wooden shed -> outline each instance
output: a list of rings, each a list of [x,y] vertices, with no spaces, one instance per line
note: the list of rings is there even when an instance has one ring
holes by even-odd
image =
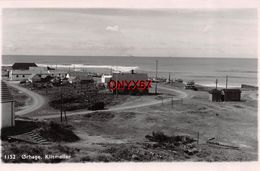
[[[241,99],[241,90],[239,89],[222,89],[221,92],[221,97],[222,101],[240,101]]]
[[[209,91],[209,95],[210,93],[209,98],[209,99],[214,102],[221,102],[222,101],[221,98],[221,90],[215,89],[213,89]]]

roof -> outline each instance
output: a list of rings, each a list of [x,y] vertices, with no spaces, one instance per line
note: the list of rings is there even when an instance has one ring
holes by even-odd
[[[38,66],[34,63],[14,63],[12,67],[13,70],[29,70],[29,67],[36,67]]]
[[[13,96],[12,96],[8,87],[5,82],[1,81],[1,102],[4,102],[13,101]]]
[[[76,78],[82,80],[93,80],[93,77],[92,76],[84,75],[77,75]]]
[[[113,75],[111,79],[120,81],[123,80],[130,81],[130,80],[134,81],[143,80],[148,80],[148,75],[145,73],[132,73],[134,74],[130,73],[113,73]]]
[[[111,75],[103,75],[100,77],[107,78],[111,78],[113,76]]]
[[[211,94],[220,94],[221,92],[221,90],[216,89],[212,89],[208,92]]]
[[[241,93],[241,90],[239,89],[223,89],[221,90],[225,93],[230,93],[228,92],[232,93],[230,92],[235,93]]]
[[[49,70],[49,73],[52,74],[67,74],[68,72],[67,71],[57,70]]]

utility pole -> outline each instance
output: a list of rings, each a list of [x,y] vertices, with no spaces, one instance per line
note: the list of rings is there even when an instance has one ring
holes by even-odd
[[[216,88],[217,90],[218,79],[216,79]]]
[[[169,71],[169,79],[168,77],[170,83],[171,81],[171,73]]]
[[[117,79],[118,81],[117,75],[118,77],[117,73],[115,73],[116,79],[116,97],[118,97],[118,91],[117,82],[118,82]]]
[[[60,89],[60,121],[62,122],[63,108],[63,102],[62,89],[62,84],[61,82]]]
[[[226,76],[226,90],[228,86],[228,76]]]
[[[157,94],[157,79],[158,65],[158,60],[156,60],[156,78],[155,82],[156,80],[155,90],[155,94]]]

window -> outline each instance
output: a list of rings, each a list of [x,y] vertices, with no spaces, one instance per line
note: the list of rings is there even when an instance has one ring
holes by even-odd
[[[22,75],[22,77],[25,77],[25,75]]]
[[[16,77],[19,77],[19,75],[16,75]]]

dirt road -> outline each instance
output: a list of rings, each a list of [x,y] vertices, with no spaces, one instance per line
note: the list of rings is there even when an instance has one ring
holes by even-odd
[[[44,97],[34,92],[20,86],[14,83],[8,82],[9,81],[5,81],[6,84],[18,90],[31,97],[32,99],[32,104],[29,105],[24,107],[24,109],[19,111],[15,112],[15,115],[21,116],[29,113],[35,111],[41,107],[46,103],[46,101]]]
[[[112,111],[124,110],[131,109],[139,108],[144,107],[156,105],[161,104],[161,100],[157,100],[155,99],[148,102],[145,102],[141,104],[140,103],[136,104],[134,104],[127,106],[121,106],[111,107],[111,108],[106,110],[102,110],[103,112]],[[173,98],[165,99],[164,102],[165,103],[169,102],[173,100],[177,100],[182,99],[188,97],[187,93],[183,92],[184,91],[174,89],[161,86],[159,86],[158,89],[167,90],[170,94],[171,92],[176,94],[177,92],[177,98],[176,96]],[[47,119],[56,118],[60,117],[60,114],[54,114],[56,115],[51,115],[39,116],[31,117],[34,119]],[[78,112],[70,112],[72,113],[67,112],[67,116],[79,115],[92,113],[98,111],[82,111]]]
[[[20,91],[21,91],[32,98],[32,102],[33,101],[31,105],[27,106],[22,110],[16,112],[15,114],[19,116],[27,114],[37,110],[38,109],[43,106],[46,102],[45,98],[42,96],[34,92],[20,86],[14,83],[6,82],[8,85]],[[104,111],[114,111],[131,109],[136,108],[151,106],[156,105],[161,103],[161,100],[157,100],[155,99],[153,100],[148,101],[150,102],[139,103],[126,106],[116,106],[106,110],[101,110]],[[180,90],[175,89],[166,87],[164,86],[159,86],[158,89],[165,90],[169,93],[177,93],[177,97],[166,99],[165,98],[164,103],[170,102],[172,100],[177,100],[185,98],[188,98],[187,93]],[[79,115],[91,113],[95,112],[97,111],[81,111],[79,112],[67,112],[67,116]],[[31,118],[38,119],[47,119],[60,117],[60,114],[54,114],[56,115],[37,116]]]

